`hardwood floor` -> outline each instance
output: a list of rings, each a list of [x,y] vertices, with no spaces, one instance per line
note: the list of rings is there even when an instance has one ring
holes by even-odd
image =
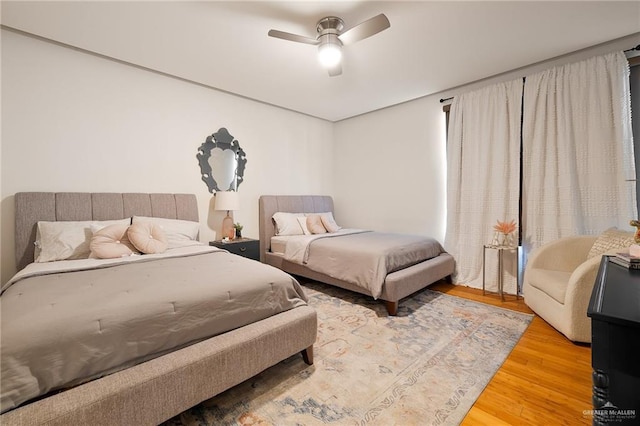
[[[568,425],[591,424],[592,416],[584,415],[583,411],[591,409],[591,351],[589,345],[573,343],[539,317],[536,316],[514,349],[475,403],[463,421],[462,425]],[[526,313],[533,313],[525,304],[522,298],[516,300],[514,296],[508,296],[503,303],[497,295],[483,295],[481,290],[439,282],[428,288],[456,296]]]

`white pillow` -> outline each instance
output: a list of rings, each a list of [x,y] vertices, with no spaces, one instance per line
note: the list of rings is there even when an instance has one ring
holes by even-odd
[[[41,221],[37,223],[35,262],[39,263],[60,260],[82,259],[89,258],[90,252],[90,242],[93,235],[92,226],[96,229],[101,229],[110,225],[129,225],[131,218],[126,219],[105,221],[59,221],[53,222]]]
[[[135,216],[134,215],[132,222],[134,224],[141,222],[151,223],[159,226],[166,234],[168,246],[167,249],[171,249],[188,246],[201,245],[198,239],[199,230],[200,226],[199,222],[188,221],[184,220],[136,216]]]
[[[336,222],[333,216],[333,212],[327,212],[323,213],[319,213],[322,223],[326,230],[330,233],[336,232],[341,229],[343,228],[336,224]]]
[[[301,216],[296,218],[299,224],[302,229],[304,235],[311,235],[311,231],[308,229],[307,224],[307,217],[303,216]]]
[[[276,226],[276,235],[280,236],[295,235],[303,235],[304,233],[302,228],[300,224],[297,219],[299,217],[303,217],[306,215],[303,213],[296,213],[280,212],[276,212],[273,216]]]

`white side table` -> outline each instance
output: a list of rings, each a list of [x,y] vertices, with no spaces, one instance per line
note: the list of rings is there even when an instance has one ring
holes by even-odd
[[[500,296],[502,301],[504,301],[503,282],[503,252],[517,250],[516,246],[495,245],[491,244],[487,244],[483,246],[483,272],[482,287],[483,295],[485,295],[486,269],[486,253],[487,249],[494,250],[498,250],[498,293]],[[516,289],[516,299],[519,299],[518,289]]]

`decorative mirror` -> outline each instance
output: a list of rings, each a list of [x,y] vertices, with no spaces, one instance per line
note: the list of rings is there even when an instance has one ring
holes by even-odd
[[[220,128],[217,132],[207,137],[204,143],[199,147],[197,157],[201,171],[202,179],[206,184],[210,193],[221,191],[236,191],[243,180],[244,170],[247,162],[245,153],[239,145],[239,142],[228,132],[226,128]]]

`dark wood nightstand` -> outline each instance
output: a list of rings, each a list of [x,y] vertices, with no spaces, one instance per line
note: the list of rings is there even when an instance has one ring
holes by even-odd
[[[259,240],[247,238],[238,238],[228,242],[224,242],[220,240],[212,241],[208,245],[219,248],[224,249],[234,254],[259,261],[260,258],[259,253]]]
[[[640,270],[630,269],[616,264],[605,255],[602,259],[589,304],[587,314],[591,319],[592,331],[593,405],[593,425],[637,425],[640,420],[640,396],[637,391],[640,387],[640,339]]]

